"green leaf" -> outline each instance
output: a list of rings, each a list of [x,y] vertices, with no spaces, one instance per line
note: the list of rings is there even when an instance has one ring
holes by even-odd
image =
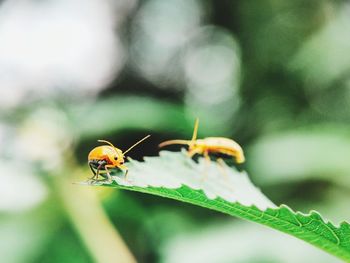
[[[314,211],[307,214],[296,212],[284,205],[277,207],[252,184],[245,172],[240,172],[223,164],[214,161],[206,162],[204,158],[199,158],[198,163],[189,158],[183,153],[175,153],[162,151],[159,157],[146,157],[144,163],[130,160],[128,177],[119,174],[113,175],[113,182],[109,183],[105,181],[95,182],[93,184],[147,193],[189,203],[262,224],[289,234],[316,246],[350,263],[350,223],[344,222],[337,226],[325,221],[320,214]]]

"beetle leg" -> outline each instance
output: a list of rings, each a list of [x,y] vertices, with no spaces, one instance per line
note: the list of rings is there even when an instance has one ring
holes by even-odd
[[[96,172],[94,169],[95,168],[93,168],[91,163],[89,163],[90,168],[92,171],[94,175],[90,178],[90,180],[95,181],[97,181],[101,167],[103,166],[103,163],[99,164],[100,165],[96,168]]]
[[[218,164],[221,172],[224,176],[224,178],[228,188],[232,191],[235,191],[234,186],[233,188],[231,183],[230,183],[228,174],[225,168],[226,166],[227,168],[227,165],[222,158],[218,158],[217,161]]]
[[[125,171],[125,178],[127,181],[128,170],[129,169],[125,166],[120,167],[123,168]]]
[[[188,157],[192,158],[195,154],[201,154],[201,149],[199,148],[195,148],[190,150],[187,152]]]
[[[120,164],[122,165],[119,165],[119,169],[120,168],[125,170],[125,174],[124,177],[125,175],[125,180],[128,181],[127,178],[128,180],[128,175],[127,177],[128,173],[128,167],[124,165]]]
[[[96,175],[96,171],[93,169],[92,164],[93,163],[89,162],[89,166],[93,174],[93,175],[90,179],[90,180],[94,180],[94,179]]]
[[[210,162],[210,159],[208,151],[205,151],[203,154],[207,162]]]
[[[105,167],[104,167],[108,178],[108,182],[111,183],[112,182],[112,178],[109,172],[108,168],[113,168],[116,166],[112,165],[105,165]]]
[[[219,158],[215,161],[217,161],[218,167],[219,167],[221,172],[224,176],[226,181],[228,180],[228,175],[225,169],[226,164],[222,158]]]
[[[99,166],[97,167],[96,174],[96,180],[98,180],[99,174],[101,169],[105,163],[106,162],[100,162]]]
[[[199,152],[195,149],[196,150],[191,150],[187,152],[188,157],[191,158],[196,154]]]
[[[205,170],[203,174],[204,175],[202,180],[205,181],[207,179],[208,175],[208,170],[210,166],[211,159],[210,159],[208,151],[204,151],[203,155],[205,159]]]

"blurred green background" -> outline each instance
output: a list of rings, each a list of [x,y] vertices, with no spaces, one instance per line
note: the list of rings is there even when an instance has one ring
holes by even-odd
[[[121,236],[138,262],[200,262],[204,263],[255,262],[340,262],[334,258],[301,241],[258,225],[178,202],[132,192],[84,187],[72,184],[91,176],[86,160],[88,152],[97,145],[96,139],[107,139],[124,150],[146,134],[152,134],[151,139],[129,153],[130,158],[140,159],[144,156],[157,155],[159,141],[172,138],[190,138],[195,117],[200,117],[199,136],[223,136],[235,139],[243,146],[247,157],[245,167],[254,183],[276,204],[284,203],[304,213],[313,208],[335,223],[350,219],[350,130],[350,3],[344,0],[276,1],[269,0],[253,1],[151,0],[146,1],[128,0],[103,1],[99,0],[4,0],[0,4],[0,256],[3,263],[60,262],[117,262],[123,260],[116,245]]]

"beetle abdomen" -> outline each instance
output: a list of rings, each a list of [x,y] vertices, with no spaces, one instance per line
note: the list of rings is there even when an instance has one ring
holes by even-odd
[[[115,153],[114,149],[112,147],[108,146],[100,146],[96,147],[92,150],[90,152],[88,156],[88,160],[105,160],[109,162],[110,162],[108,155],[109,156],[113,156]]]
[[[100,169],[104,169],[104,168],[107,163],[107,161],[106,160],[102,160],[92,159],[94,160],[89,160],[89,163],[93,168],[98,169],[96,168],[100,167]]]
[[[230,139],[221,137],[209,137],[201,140],[197,140],[199,144],[209,152],[215,153],[219,153],[231,156],[235,158],[237,162],[238,163],[242,163],[246,160],[244,156],[243,151],[240,145],[234,141]]]

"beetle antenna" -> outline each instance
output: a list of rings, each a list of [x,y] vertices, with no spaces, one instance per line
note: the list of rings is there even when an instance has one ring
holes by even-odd
[[[98,142],[101,142],[106,143],[111,146],[112,146],[115,150],[117,148],[110,142],[105,140],[98,140]],[[116,153],[119,157],[120,158],[121,158],[123,157],[119,155],[121,154],[116,150],[115,151]]]
[[[116,148],[111,142],[104,140],[98,140],[98,142],[106,143],[114,148]]]
[[[176,139],[178,140],[171,140],[165,141],[159,144],[159,146],[160,148],[166,146],[174,144],[179,144],[188,145],[192,142],[187,140],[182,140]]]
[[[151,136],[152,135],[148,135],[146,136],[142,139],[140,140],[130,147],[125,151],[124,151],[123,155],[124,154],[128,152],[133,148],[145,140]]]
[[[194,124],[194,129],[191,141],[192,144],[197,138],[197,135],[199,123],[199,118],[196,118],[195,125]]]

